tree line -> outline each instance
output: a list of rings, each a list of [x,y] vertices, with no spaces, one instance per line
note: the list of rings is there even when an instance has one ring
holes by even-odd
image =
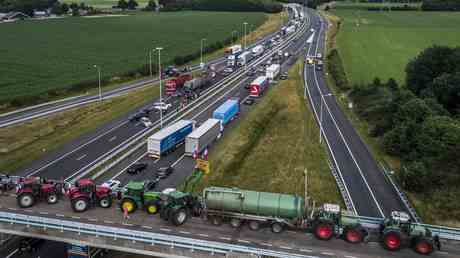
[[[423,0],[421,8],[425,11],[460,11],[460,0]]]
[[[256,12],[261,11],[272,13],[274,13],[282,11],[282,6],[277,2],[273,0],[230,0],[232,1],[224,0],[159,0],[159,3],[162,8],[162,11],[196,10],[209,11],[232,11],[239,12],[252,11]],[[151,0],[148,4],[146,8],[152,10],[157,6],[154,0]]]
[[[371,83],[367,85],[355,85],[351,91],[350,96],[356,104],[358,114],[371,124],[370,135],[381,139],[386,152],[401,159],[401,168],[398,174],[399,180],[405,189],[428,196],[438,205],[443,205],[442,209],[449,212],[456,217],[460,217],[460,202],[452,196],[460,192],[456,187],[460,181],[460,161],[459,157],[460,149],[460,47],[454,48],[439,46],[433,46],[425,50],[407,64],[405,86],[401,86],[393,79],[383,82],[377,78]]]
[[[94,8],[85,4],[84,2],[67,4],[68,3],[62,3],[57,0],[0,0],[0,12],[8,12],[13,11],[22,12],[30,16],[34,16],[34,10],[39,10],[41,11],[50,9],[52,14],[60,15],[65,14],[72,10],[72,14],[75,16],[79,15],[79,10],[84,10],[92,13],[96,12]]]

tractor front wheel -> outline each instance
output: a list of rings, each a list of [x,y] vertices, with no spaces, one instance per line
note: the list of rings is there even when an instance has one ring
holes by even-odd
[[[151,202],[147,204],[145,208],[147,213],[152,215],[158,213],[158,207],[156,203],[152,202]]]
[[[188,217],[188,213],[186,209],[184,208],[180,208],[178,209],[172,211],[174,212],[171,212],[169,220],[170,220],[173,225],[178,226],[182,225],[183,224],[187,221]]]
[[[414,251],[420,254],[427,255],[433,252],[434,249],[432,241],[422,238],[421,239],[417,239],[413,248],[414,248]]]
[[[329,223],[319,222],[321,223],[316,224],[314,228],[314,234],[317,239],[322,240],[330,240],[332,237],[334,232],[333,225]]]
[[[120,205],[120,207],[124,213],[125,209],[128,213],[132,213],[137,209],[137,205],[136,202],[131,199],[126,199],[128,198],[124,199],[123,199]]]
[[[103,208],[110,208],[112,204],[112,198],[109,196],[105,196],[99,199],[99,206]]]
[[[359,226],[355,226],[357,227],[347,227],[344,231],[343,235],[346,241],[350,243],[359,243],[363,241],[364,237],[364,233],[363,229]]]
[[[48,204],[56,204],[58,201],[58,197],[56,193],[54,192],[52,192],[48,194],[46,199]]]
[[[76,212],[83,212],[87,210],[89,205],[89,201],[88,198],[84,197],[80,197],[75,199],[71,201],[72,207],[72,209]]]
[[[34,205],[35,203],[35,199],[32,193],[21,193],[17,198],[18,205],[22,208],[28,208]]]
[[[401,245],[401,236],[399,232],[397,231],[392,230],[384,233],[383,238],[383,242],[384,248],[391,251],[395,251],[400,249]]]

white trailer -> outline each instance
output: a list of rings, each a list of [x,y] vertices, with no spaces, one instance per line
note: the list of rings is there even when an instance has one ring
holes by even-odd
[[[250,51],[247,51],[243,52],[240,56],[239,54],[237,63],[239,66],[243,66],[247,64],[249,61],[251,57],[251,53]]]
[[[236,57],[237,59],[236,55],[229,55],[227,58],[227,66],[235,66],[236,64]]]
[[[272,81],[278,76],[280,72],[280,68],[281,68],[279,64],[272,64],[271,66],[267,67],[266,72],[266,77],[271,81]]]
[[[220,120],[218,119],[210,118],[199,127],[187,136],[185,140],[185,155],[193,155],[194,152],[200,153],[215,140],[218,136],[220,132]]]
[[[240,53],[242,51],[242,47],[239,43],[238,45],[234,45],[225,49],[225,53],[233,55]]]
[[[255,56],[259,56],[263,54],[264,50],[264,46],[262,45],[259,45],[255,46],[252,50],[252,55]]]

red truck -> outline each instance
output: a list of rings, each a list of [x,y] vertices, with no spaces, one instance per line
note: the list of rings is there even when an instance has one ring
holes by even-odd
[[[184,83],[190,80],[192,80],[192,74],[190,73],[184,73],[186,74],[182,74],[174,78],[167,80],[165,86],[166,95],[172,96],[170,95],[175,95],[178,89],[183,87]]]
[[[261,96],[268,87],[269,86],[269,82],[267,77],[263,76],[260,76],[254,80],[250,85],[250,97],[256,98]]]

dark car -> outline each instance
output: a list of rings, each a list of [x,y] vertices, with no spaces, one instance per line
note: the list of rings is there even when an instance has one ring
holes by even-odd
[[[287,72],[283,72],[280,76],[281,81],[282,80],[284,80],[288,79],[288,73]]]
[[[146,183],[145,187],[147,191],[152,191],[156,188],[155,187],[159,181],[159,178],[156,178],[152,180],[147,180]]]
[[[146,169],[148,165],[146,164],[148,163],[137,163],[132,165],[127,169],[127,173],[130,174],[139,174],[137,173],[141,172]]]
[[[45,242],[45,240],[44,239],[32,238],[24,238],[19,242],[18,253],[20,255],[27,252],[28,253],[36,252]]]
[[[243,104],[248,105],[253,105],[255,102],[256,101],[252,98],[247,98],[243,103]]]
[[[158,177],[161,179],[167,178],[173,171],[174,169],[171,167],[162,167],[158,169],[157,172]]]
[[[147,116],[147,113],[143,112],[139,112],[135,114],[130,116],[129,119],[129,121],[134,122],[139,120],[143,117]]]

